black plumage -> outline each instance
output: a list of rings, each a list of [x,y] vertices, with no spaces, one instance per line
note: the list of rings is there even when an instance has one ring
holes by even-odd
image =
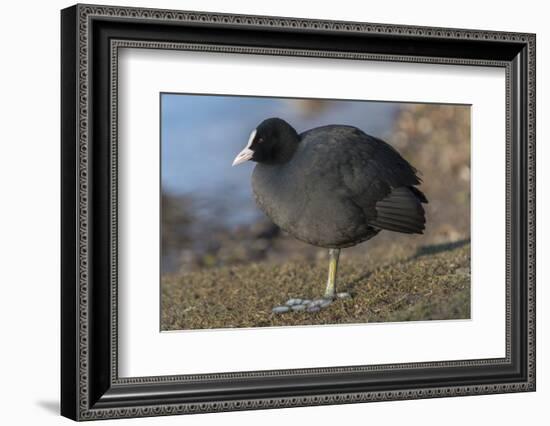
[[[299,134],[286,122],[278,118],[271,118],[262,122],[253,133],[247,147],[234,162],[242,162],[244,158],[257,162],[252,177],[252,185],[258,206],[281,228],[298,239],[317,246],[331,248],[349,247],[371,238],[382,230],[406,233],[422,233],[425,227],[425,213],[422,203],[427,203],[426,197],[416,186],[421,183],[416,170],[391,145],[352,126],[332,125],[315,128]]]

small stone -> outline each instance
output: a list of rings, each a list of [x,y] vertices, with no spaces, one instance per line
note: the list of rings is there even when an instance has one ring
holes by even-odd
[[[311,301],[310,299],[306,299],[302,300],[301,304],[304,305],[308,305],[312,302]]]
[[[351,297],[350,293],[346,292],[339,292],[341,293],[337,293],[337,298],[340,299],[347,299],[351,298]]]
[[[307,312],[313,313],[316,312],[320,311],[321,308],[318,306],[310,306],[307,308]]]
[[[306,309],[306,305],[302,304],[297,304],[299,305],[294,305],[290,308],[294,311],[302,311]]]
[[[302,299],[298,298],[290,298],[286,303],[287,306],[291,306],[298,305],[302,303]]]
[[[287,306],[277,306],[272,309],[272,312],[276,314],[280,314],[284,313],[289,312],[290,308]]]

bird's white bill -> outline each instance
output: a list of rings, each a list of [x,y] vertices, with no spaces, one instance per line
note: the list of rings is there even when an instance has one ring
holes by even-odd
[[[254,151],[253,151],[247,147],[242,150],[235,158],[231,166],[235,166],[251,159],[254,153]]]

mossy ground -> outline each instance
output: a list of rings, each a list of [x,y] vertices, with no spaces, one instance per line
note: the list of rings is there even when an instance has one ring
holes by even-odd
[[[291,298],[315,298],[323,295],[326,280],[328,261],[321,259],[312,262],[300,261],[288,261],[282,264],[264,263],[213,268],[164,277],[161,286],[161,330],[170,330],[305,325],[456,319],[470,318],[470,246],[467,242],[419,249],[415,255],[372,268],[359,258],[342,256],[339,267],[337,291],[347,291],[354,296],[350,299],[337,301],[327,308],[316,313],[294,312],[283,314],[272,314],[271,309]]]

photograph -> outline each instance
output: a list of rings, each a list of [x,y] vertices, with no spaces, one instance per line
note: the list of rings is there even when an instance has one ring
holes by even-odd
[[[468,320],[471,316],[470,243],[470,135],[471,105],[335,99],[270,97],[162,92],[160,96],[160,236],[161,240],[160,331],[379,323],[440,320]]]

